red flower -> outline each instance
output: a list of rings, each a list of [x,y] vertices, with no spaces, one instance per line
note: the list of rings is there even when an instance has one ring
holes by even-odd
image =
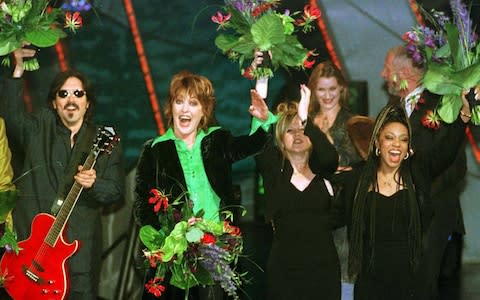
[[[274,5],[271,3],[265,3],[255,8],[252,12],[252,16],[255,17],[259,16],[260,15],[264,12],[271,8]]]
[[[216,242],[216,239],[214,235],[210,233],[204,233],[203,238],[202,236],[201,243],[203,244],[208,244],[206,245],[213,244]]]
[[[295,22],[296,25],[302,27],[303,25],[303,32],[308,33],[306,32],[310,32],[314,28],[311,24],[314,20],[318,19],[321,15],[321,13],[318,7],[314,7],[310,5],[305,5],[304,10],[304,12],[301,19],[296,19]]]
[[[82,18],[80,14],[80,12],[76,11],[78,12],[73,13],[73,15],[69,12],[66,13],[65,18],[65,23],[64,28],[67,28],[74,32],[79,28],[81,27],[83,23]]]
[[[440,127],[440,118],[437,114],[436,111],[428,110],[427,110],[425,115],[424,116],[421,121],[423,126],[427,127],[428,128],[436,130],[437,129]]]
[[[307,56],[304,61],[303,63],[303,67],[306,68],[312,68],[315,63],[315,60],[310,60],[308,59],[312,56],[316,56],[317,54],[313,51],[309,51],[307,54]]]
[[[148,257],[149,261],[151,267],[154,268],[157,266],[157,263],[161,263],[163,262],[162,257],[163,252],[157,252],[152,254]]]
[[[304,10],[304,19],[307,20],[312,21],[320,17],[321,15],[321,11],[317,8],[319,7],[314,7],[310,5],[305,5]]]
[[[215,16],[214,14],[211,18],[211,20],[215,23],[219,24],[219,26],[217,29],[221,28],[230,20],[231,16],[231,14],[229,13],[226,15],[222,15],[222,13],[218,12],[217,12]]]
[[[168,208],[169,204],[168,203],[168,197],[158,190],[156,189],[151,189],[149,193],[153,196],[148,199],[149,204],[154,204],[154,213],[158,213],[160,210],[163,205],[163,211],[166,212]]]
[[[148,283],[145,284],[145,287],[148,292],[152,294],[156,297],[160,297],[162,294],[166,289],[166,287],[158,283],[161,282],[162,282],[164,278],[162,277],[156,277],[154,278],[149,280]]]
[[[240,231],[239,227],[231,225],[229,221],[224,221],[224,232],[234,236],[239,236],[241,235],[241,231]]]

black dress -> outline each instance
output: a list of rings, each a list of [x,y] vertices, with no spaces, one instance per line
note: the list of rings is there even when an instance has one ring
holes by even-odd
[[[293,169],[289,161],[284,159],[277,147],[270,143],[263,153],[256,157],[257,166],[262,176],[265,189],[266,209],[266,220],[273,223],[275,228],[272,246],[267,266],[267,291],[268,299],[277,300],[308,300],[312,299],[339,300],[341,291],[339,262],[332,236],[332,226],[329,221],[332,198],[323,178],[332,175],[338,166],[338,155],[333,145],[331,145],[324,134],[308,120],[305,132],[312,142],[313,150],[310,156],[309,166],[316,175],[303,191],[298,190],[290,181],[293,173]]]
[[[371,202],[375,201],[374,207],[375,213],[375,234],[374,263],[370,265],[370,255],[363,255],[362,266],[362,271],[359,275],[355,285],[355,292],[354,299],[359,300],[365,299],[372,300],[381,300],[385,299],[396,300],[418,299],[415,284],[419,279],[416,274],[412,270],[410,263],[410,257],[408,239],[408,221],[410,218],[406,204],[407,189],[403,189],[390,196],[386,196],[376,192],[370,191],[367,197],[367,207],[370,207]],[[370,213],[368,209],[365,215],[366,227],[365,240],[369,241],[370,231],[369,221],[370,219]],[[368,248],[364,248],[364,253],[370,253]]]
[[[331,228],[328,223],[330,207],[332,198],[327,190],[324,180],[316,176],[310,183],[303,192],[298,190],[292,183],[286,183],[275,191],[276,198],[271,199],[275,203],[270,207],[274,209],[273,220],[275,228],[273,242],[267,267],[267,279],[269,299],[279,300],[284,299],[340,299],[340,268],[337,253],[333,241]]]

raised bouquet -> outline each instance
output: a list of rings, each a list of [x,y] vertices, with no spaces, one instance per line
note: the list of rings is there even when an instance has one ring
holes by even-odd
[[[9,66],[10,62],[8,54],[28,43],[38,48],[50,47],[56,44],[59,39],[67,36],[62,28],[67,28],[74,32],[82,25],[82,20],[79,11],[72,12],[50,6],[50,0],[0,0],[0,56],[6,56],[2,61],[3,65]],[[37,70],[39,67],[38,61],[34,58],[25,61],[25,70],[30,71]],[[68,4],[65,8],[80,7],[69,5],[73,2],[78,3],[72,0],[72,1],[64,1]],[[79,8],[84,8],[84,5]]]
[[[470,90],[480,83],[480,48],[477,35],[470,16],[470,11],[461,0],[450,0],[453,18],[448,17],[445,13],[433,10],[430,14],[424,13],[431,26],[422,25],[414,27],[411,31],[406,32],[403,37],[407,44],[407,49],[415,63],[426,66],[426,72],[422,80],[425,88],[431,92],[443,96],[435,113],[444,121],[450,123],[456,120],[462,106],[461,94],[466,90]],[[476,125],[480,125],[480,107],[471,103],[472,114],[471,122]]]
[[[312,22],[320,16],[320,10],[310,5],[305,5],[303,13],[297,12],[290,13],[288,9],[281,13],[276,11],[281,0],[225,0],[225,5],[222,12],[218,12],[211,17],[212,21],[218,24],[218,30],[226,31],[215,38],[215,45],[233,61],[238,61],[241,73],[245,73],[244,62],[253,60],[255,51],[262,51],[271,55],[271,65],[260,66],[254,69],[251,75],[256,79],[273,76],[273,72],[279,67],[309,68],[313,66],[314,62],[311,58],[315,53],[303,47],[294,33],[300,29],[305,32],[314,29]]]
[[[167,194],[157,189],[150,190],[151,196],[148,200],[158,217],[161,229],[156,230],[153,226],[147,225],[140,227],[140,239],[146,248],[144,252],[147,266],[155,268],[155,277],[145,284],[145,289],[158,298],[166,289],[165,281],[169,279],[170,284],[186,291],[184,299],[188,299],[189,288],[196,286],[205,286],[219,284],[229,296],[238,299],[237,290],[241,284],[244,274],[240,274],[234,269],[243,249],[243,239],[239,228],[233,225],[228,221],[216,221],[204,219],[202,209],[194,215],[192,202],[187,197],[187,192],[172,201]],[[227,217],[232,216],[227,213]]]

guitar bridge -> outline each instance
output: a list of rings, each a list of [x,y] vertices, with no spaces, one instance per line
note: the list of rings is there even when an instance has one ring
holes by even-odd
[[[26,276],[28,278],[34,282],[40,284],[41,284],[45,283],[43,279],[39,276],[33,272],[27,267],[24,265],[22,266],[23,272]]]

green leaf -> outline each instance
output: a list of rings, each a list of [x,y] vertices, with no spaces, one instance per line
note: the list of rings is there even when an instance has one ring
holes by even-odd
[[[255,24],[253,24],[250,31],[252,35],[254,41],[260,51],[266,51],[270,49],[273,45],[284,43],[285,37],[282,21],[276,14],[266,14],[259,19]]]
[[[17,237],[14,231],[12,231],[7,225],[5,228],[5,231],[3,235],[0,240],[0,247],[4,247],[7,245],[8,245],[14,250],[16,254],[18,254],[20,249],[19,248],[17,242]]]
[[[186,221],[182,221],[177,223],[174,228],[170,234],[165,240],[164,244],[160,250],[164,254],[162,258],[164,262],[170,261],[174,255],[178,255],[179,261],[183,256],[183,254],[188,247],[188,243],[185,237],[186,230],[188,225]]]
[[[306,59],[308,51],[302,46],[295,36],[288,36],[285,43],[277,46],[272,50],[272,62],[274,66],[280,65],[283,67],[287,66],[292,67],[302,66],[305,59]]]
[[[1,38],[0,41],[0,56],[3,56],[8,54],[12,52],[16,49],[20,47],[21,47],[21,41],[17,40],[13,35],[6,39]]]
[[[58,41],[58,40],[66,35],[64,32],[58,29],[53,29],[51,28],[47,30],[41,30],[41,29],[28,32],[27,31],[24,38],[32,44],[38,47],[49,47],[55,45]]]
[[[171,270],[172,276],[169,283],[181,289],[186,290],[197,285],[198,285],[198,283],[195,277],[189,269],[179,264],[174,264],[171,268]],[[186,273],[185,270],[189,270]]]
[[[242,13],[232,6],[227,6],[226,8],[227,12],[231,14],[231,18],[230,19],[227,23],[225,27],[228,28],[233,28],[240,34],[244,34],[249,33],[250,28],[250,24],[249,20],[246,19]]]
[[[427,89],[431,92],[439,95],[454,94],[460,95],[463,89],[462,84],[457,82],[454,77],[454,70],[448,65],[441,64],[435,63],[430,63],[427,68],[427,70],[423,78],[423,83]]]
[[[472,114],[471,121],[474,125],[480,125],[480,106],[476,105],[472,110]]]
[[[193,228],[191,228],[188,232],[187,230],[186,237],[187,241],[191,243],[196,243],[200,242],[201,238],[203,237],[204,233],[203,231],[195,227]]]
[[[214,280],[212,278],[210,274],[207,270],[200,266],[198,266],[197,270],[194,275],[198,284],[203,285],[212,285],[214,284]]]
[[[463,105],[462,98],[458,95],[443,95],[440,101],[440,106],[437,111],[439,116],[444,122],[449,123],[453,123],[458,117],[459,112]]]
[[[460,46],[459,45],[459,33],[457,28],[454,24],[450,23],[445,23],[445,27],[447,34],[447,38],[450,49],[450,51],[452,55],[453,62],[453,66],[454,70],[459,70],[466,66],[465,65],[463,59],[462,50]]]
[[[248,34],[239,38],[238,42],[233,48],[232,46],[232,50],[239,53],[244,56],[244,58],[248,59],[252,59],[254,56],[254,50],[258,47],[255,43],[252,38],[252,35]]]
[[[8,191],[1,191],[0,194],[0,223],[6,222],[5,221],[7,216],[10,211],[15,207],[16,197],[17,193],[16,190],[12,190]]]
[[[157,250],[159,249],[161,245],[160,241],[162,240],[162,234],[153,227],[153,226],[149,225],[145,225],[140,228],[139,237],[142,242],[150,251]]]
[[[225,53],[233,48],[238,42],[239,38],[235,36],[231,35],[219,34],[215,39],[215,45],[224,53]]]
[[[435,56],[438,58],[448,58],[450,55],[450,48],[448,42],[441,47],[435,51]],[[426,47],[426,51],[432,52],[432,50],[430,48]],[[431,55],[428,57],[428,61],[430,61]]]
[[[469,89],[480,83],[480,62],[478,62],[462,70],[455,72],[450,66],[436,63],[432,63],[428,65],[428,69],[423,78],[423,83],[430,92],[441,95],[446,95],[450,94],[457,95],[461,95],[462,91]]]

